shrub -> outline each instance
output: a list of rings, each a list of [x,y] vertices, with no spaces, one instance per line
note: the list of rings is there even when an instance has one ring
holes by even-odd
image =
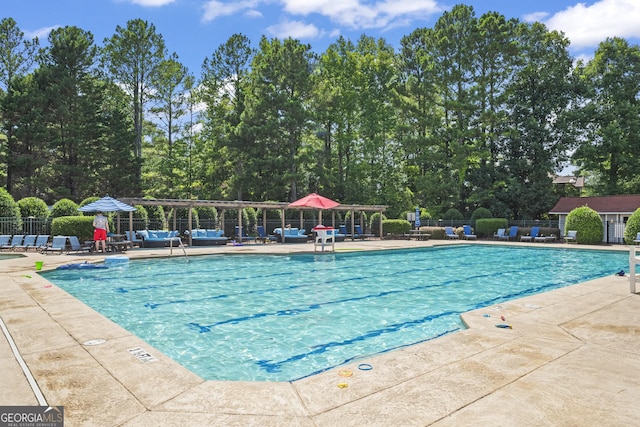
[[[577,230],[577,235],[576,242],[580,244],[598,244],[602,243],[604,231],[604,225],[598,213],[587,206],[584,206],[573,209],[567,216],[565,226],[565,230]]]
[[[400,236],[410,232],[411,227],[411,223],[409,221],[400,219],[390,219],[392,220],[387,219],[382,221],[383,229],[383,234],[386,235],[388,234],[396,236]]]
[[[198,208],[198,214],[200,222],[200,226],[204,228],[211,229],[215,229],[218,225],[218,213],[215,207],[204,206]]]
[[[640,207],[634,211],[634,212],[629,218],[626,224],[624,235],[624,241],[630,245],[634,244],[633,240],[635,240],[638,232],[640,232]]]
[[[93,217],[79,215],[76,216],[62,216],[53,219],[51,229],[53,235],[74,235],[78,237],[80,241],[93,240]],[[110,220],[110,230],[113,229]]]
[[[8,220],[2,224],[4,229],[1,232],[11,234],[21,232],[22,226],[22,222],[20,214],[20,209],[18,203],[16,203],[12,196],[4,188],[0,188],[0,217],[4,217]]]
[[[471,220],[475,221],[479,219],[486,218],[492,218],[493,216],[490,210],[486,208],[480,207],[479,206],[473,213],[471,217]]]
[[[78,205],[70,199],[64,198],[54,204],[51,210],[50,218],[57,218],[67,216],[78,216],[82,214],[78,210]]]
[[[445,231],[443,227],[438,227],[432,226],[430,227],[420,227],[421,232],[422,231],[426,231],[426,232],[431,235],[429,239],[438,240],[444,240],[445,238]]]
[[[47,218],[49,215],[49,210],[47,204],[42,199],[35,197],[29,197],[18,200],[18,204],[22,218],[32,217],[39,218]]]
[[[371,215],[370,220],[370,229],[373,234],[379,237],[380,227],[380,221],[382,217],[382,222],[383,221],[387,219],[382,213],[382,215],[378,212],[376,212]]]
[[[508,225],[508,220],[505,218],[481,218],[476,220],[475,225],[475,232],[479,238],[492,237],[494,236],[498,229],[502,228],[506,229]]]
[[[443,214],[442,219],[445,220],[462,220],[465,218],[464,217],[460,211],[454,208],[450,208]]]

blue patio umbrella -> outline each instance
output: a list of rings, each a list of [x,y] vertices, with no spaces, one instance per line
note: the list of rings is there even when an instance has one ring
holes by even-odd
[[[420,217],[420,208],[418,207],[416,207],[415,218],[415,227],[418,228],[419,228],[421,224]]]
[[[133,230],[133,217],[131,212],[136,211],[136,208],[106,195],[105,197],[81,207],[78,210],[82,212],[117,212],[118,219],[117,224],[118,234],[120,234],[120,223],[119,218],[120,212],[129,212],[129,230]]]
[[[107,196],[88,204],[77,209],[82,212],[128,212],[135,211],[136,208],[111,197]]]

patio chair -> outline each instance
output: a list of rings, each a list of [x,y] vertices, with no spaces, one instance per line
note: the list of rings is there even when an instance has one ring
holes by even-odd
[[[503,239],[508,239],[508,235],[506,233],[506,229],[498,229],[496,233],[494,233],[494,239],[502,240]]]
[[[363,240],[374,236],[373,234],[365,233],[364,234],[360,225],[354,225],[354,238],[359,239],[363,239]]]
[[[345,236],[345,238],[352,238],[352,236],[347,230],[346,225],[339,225],[339,234]]]
[[[507,240],[516,240],[519,228],[518,226],[511,226],[509,230],[509,234],[506,239]]]
[[[48,255],[50,252],[63,254],[66,250],[67,236],[54,236],[51,246],[48,246],[43,249],[42,253]]]
[[[4,245],[0,246],[0,250],[5,250],[3,249],[12,250],[17,246],[21,245],[22,241],[23,241],[24,235],[22,235],[14,234],[11,239],[10,242]]]
[[[41,251],[47,246],[49,238],[49,235],[38,235],[38,236],[33,247],[36,251]]]
[[[449,227],[445,227],[445,235],[447,239],[459,239],[459,235],[454,232],[452,227],[448,226]]]
[[[524,242],[525,241],[529,242],[533,242],[535,238],[539,236],[539,228],[538,226],[533,226],[529,235],[523,236],[520,237],[520,241]]]
[[[235,231],[236,239],[240,239],[240,242],[244,242],[255,241],[257,237],[247,235],[247,234],[244,227],[242,227],[242,233],[240,233],[240,228],[239,226],[235,226]]]
[[[263,242],[261,243],[273,242],[277,242],[277,237],[273,235],[267,235],[265,231],[264,226],[259,225],[255,228],[257,228],[257,236],[256,240]]]
[[[34,246],[36,241],[37,235],[26,235],[23,240],[21,244],[17,245],[16,245],[11,249],[16,250],[21,249],[26,252],[29,248]]]
[[[1,248],[6,245],[8,245],[11,239],[11,235],[0,235],[0,248]]]
[[[634,244],[636,245],[640,244],[640,232],[638,232],[635,239],[633,241]],[[574,242],[576,241],[576,237],[574,233],[573,240]],[[568,234],[565,238],[566,241],[568,239],[566,238],[570,235]],[[567,232],[570,233],[571,233],[571,231]],[[576,233],[575,231],[573,232]]]
[[[68,236],[71,248],[70,251],[74,251],[75,253],[90,252],[93,250],[93,244],[89,243],[81,244],[77,236]]]
[[[463,225],[463,238],[467,240],[473,240],[477,239],[477,235],[473,234],[473,232],[470,226],[468,225]]]

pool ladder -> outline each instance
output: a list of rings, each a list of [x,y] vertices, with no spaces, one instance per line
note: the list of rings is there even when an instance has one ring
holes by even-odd
[[[182,248],[186,261],[189,262],[189,259],[184,246],[181,239],[178,247]],[[173,239],[171,239],[170,242],[170,255],[172,255],[173,245]]]

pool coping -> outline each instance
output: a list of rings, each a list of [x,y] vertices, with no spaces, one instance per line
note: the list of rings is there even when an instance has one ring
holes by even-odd
[[[631,425],[640,415],[634,398],[640,391],[640,382],[628,373],[634,371],[640,350],[640,299],[629,291],[629,278],[614,275],[465,313],[461,319],[470,328],[430,341],[386,353],[293,382],[241,382],[205,381],[35,273],[34,260],[44,260],[46,269],[65,263],[102,260],[100,255],[41,255],[28,252],[26,258],[1,261],[0,316],[49,405],[64,405],[66,425],[279,425],[321,426],[346,425],[465,425],[494,422],[523,425],[580,424],[580,419],[602,425]],[[0,333],[0,358],[9,386],[0,391],[0,405],[35,405],[39,403],[4,336]],[[253,244],[240,247],[188,247],[189,255],[221,253],[283,253],[312,252],[312,244]],[[344,251],[416,248],[447,244],[498,244],[493,242],[398,241],[374,240],[339,243]],[[170,249],[129,250],[130,258],[167,256]],[[577,245],[529,243],[525,246],[593,249]],[[599,246],[595,249],[628,251],[628,247]],[[366,371],[357,368],[360,363],[368,363],[374,368]],[[494,327],[498,322],[510,325],[512,329]],[[339,376],[344,369],[353,373],[350,377]],[[95,346],[96,339],[106,341]],[[174,251],[172,256],[185,256]]]

